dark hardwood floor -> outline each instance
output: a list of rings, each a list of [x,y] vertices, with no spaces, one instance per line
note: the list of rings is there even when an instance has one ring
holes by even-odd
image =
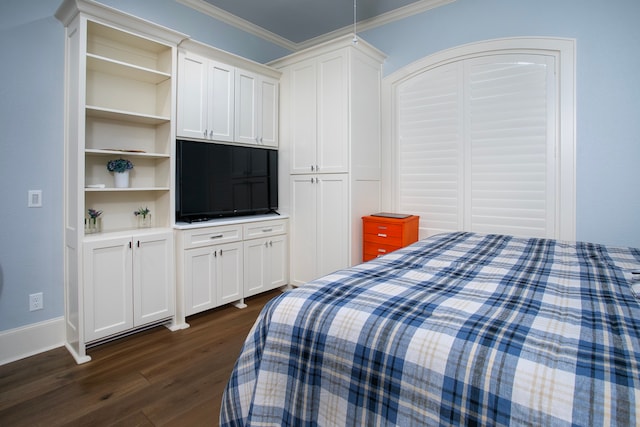
[[[245,338],[265,302],[281,293],[277,290],[246,299],[248,307],[241,310],[229,305],[187,318],[190,328],[172,333],[162,326],[105,344],[89,350],[92,361],[78,366],[65,348],[58,348],[38,355],[0,366],[0,426],[213,426],[217,426],[222,393]]]

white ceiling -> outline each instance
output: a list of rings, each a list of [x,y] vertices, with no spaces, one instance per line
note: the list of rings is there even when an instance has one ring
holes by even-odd
[[[182,3],[209,15],[222,20],[286,48],[296,50],[353,31],[354,17],[354,9],[357,13],[357,31],[364,30],[445,4],[456,0],[356,0],[356,8],[353,0],[176,0]]]

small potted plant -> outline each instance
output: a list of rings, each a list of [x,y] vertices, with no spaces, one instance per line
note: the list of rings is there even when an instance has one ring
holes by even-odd
[[[133,169],[134,165],[130,160],[121,158],[119,159],[110,160],[107,164],[107,168],[109,172],[114,172],[115,184],[116,188],[129,188],[129,171]]]
[[[101,231],[101,217],[102,211],[89,208],[87,212],[89,217],[85,219],[85,233],[88,234],[96,233]]]
[[[141,227],[150,227],[151,225],[151,216],[150,209],[147,207],[141,207],[134,211],[134,215],[138,218],[138,226]]]

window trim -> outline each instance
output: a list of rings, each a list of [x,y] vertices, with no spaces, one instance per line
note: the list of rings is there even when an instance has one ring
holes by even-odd
[[[555,217],[556,221],[555,239],[573,241],[576,237],[576,162],[575,73],[575,39],[536,37],[516,37],[489,40],[467,44],[438,52],[411,63],[384,78],[382,84],[382,158],[387,159],[382,165],[382,206],[384,210],[394,210],[398,204],[395,197],[397,185],[397,107],[395,95],[400,84],[425,71],[445,64],[474,57],[504,53],[529,53],[556,56],[556,72],[558,76],[557,142],[556,201]]]

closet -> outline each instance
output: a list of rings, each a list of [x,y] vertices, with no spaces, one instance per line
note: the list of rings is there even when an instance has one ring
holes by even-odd
[[[280,178],[289,185],[281,194],[281,206],[290,212],[291,266],[290,280],[292,284],[299,285],[328,273],[358,263],[362,256],[361,239],[361,217],[380,209],[380,97],[383,54],[362,40],[355,44],[351,35],[294,54],[269,64],[282,72],[281,83],[281,99]]]

